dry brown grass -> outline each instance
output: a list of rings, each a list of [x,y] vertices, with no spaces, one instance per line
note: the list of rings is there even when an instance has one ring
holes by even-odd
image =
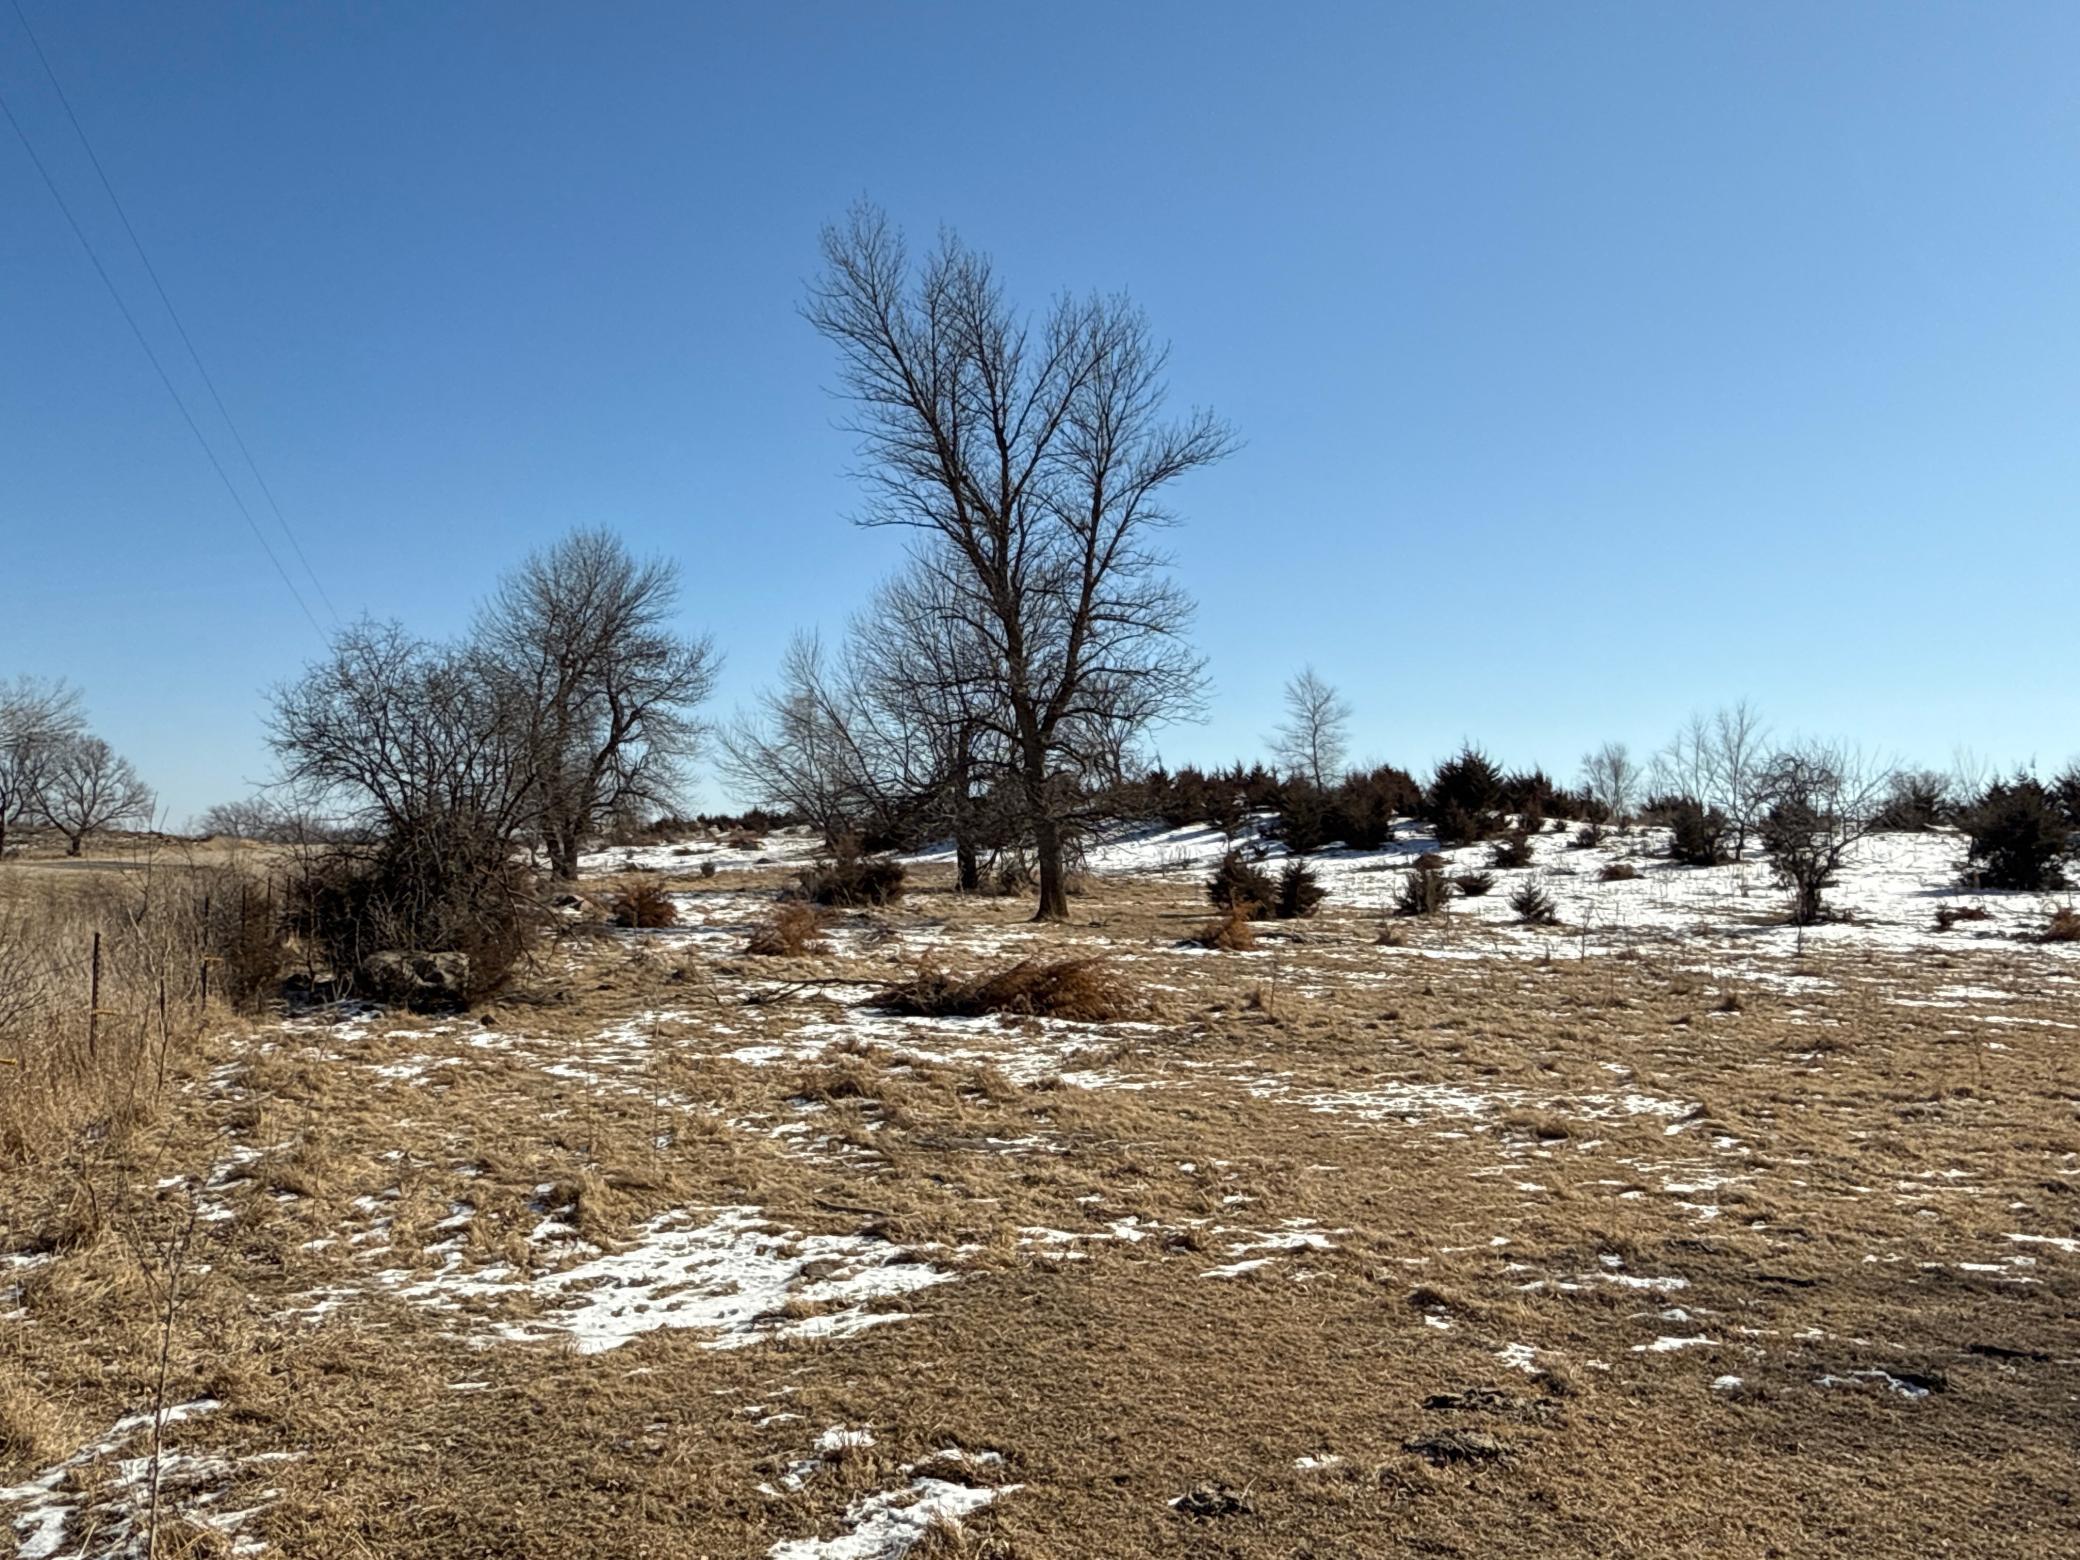
[[[812,904],[797,901],[781,903],[770,918],[754,929],[746,945],[747,954],[765,957],[797,957],[828,952],[829,946],[823,935],[827,922],[827,915]]]
[[[0,1366],[76,1418],[40,1442],[23,1477],[149,1401],[153,1336],[128,1229],[167,1176],[206,1177],[239,1147],[265,1154],[211,1194],[225,1209],[173,1346],[171,1395],[224,1399],[171,1437],[196,1455],[299,1454],[241,1469],[213,1509],[262,1508],[245,1531],[288,1555],[558,1554],[748,1555],[846,1531],[847,1509],[918,1474],[1023,1487],[910,1551],[1016,1560],[1079,1556],[1664,1555],[2070,1554],[2080,1378],[2068,1362],[2080,1260],[2009,1234],[2068,1236],[2075,1078],[2058,1030],[2011,1023],[1998,1050],[1959,1040],[1956,1012],[1899,1004],[1960,983],[2004,989],[2003,1018],[2060,1021],[2060,949],[2008,947],[1907,959],[1813,956],[1794,1000],[1755,995],[1738,1017],[1709,1012],[1733,971],[1698,979],[1696,952],[1673,942],[1630,959],[1430,960],[1370,941],[1377,921],[1332,907],[1279,957],[1277,1025],[1247,1011],[1266,961],[1213,959],[1175,945],[1201,914],[1195,883],[1098,883],[1076,926],[1029,928],[1021,908],[924,889],[882,947],[845,937],[817,975],[847,983],[906,978],[923,943],[981,964],[1094,962],[1107,952],[1173,1009],[1159,1029],[1095,1037],[1042,1025],[884,1026],[806,982],[732,958],[746,913],[726,890],[728,942],[588,941],[499,1004],[495,1027],[382,1018],[215,1036],[177,1062],[165,1110],[66,1173],[95,1197],[57,1196],[51,1173],[0,1178],[0,1227],[29,1231],[98,1199],[108,1230],[21,1274]],[[880,1238],[889,1256],[924,1250],[955,1279],[887,1304],[908,1319],[841,1338],[779,1338],[719,1351],[703,1331],[655,1331],[602,1355],[491,1334],[544,1308],[528,1294],[429,1310],[373,1288],[372,1272],[439,1273],[451,1208],[469,1204],[463,1261],[546,1271],[572,1259],[530,1234],[552,1216],[614,1253],[667,1211],[750,1204],[781,1229]],[[871,1427],[877,1443],[824,1458],[797,1490],[780,1482],[830,1425]],[[824,1318],[833,1301],[790,1294],[760,1327]],[[1401,926],[1425,945],[1477,935],[1448,921]],[[1962,1268],[2024,1254],[2031,1284]],[[1299,1229],[1323,1234],[1319,1250],[1244,1245]],[[1859,1370],[1941,1385],[1915,1401]],[[1003,1455],[988,1468],[938,1459],[948,1445]],[[1680,1291],[1626,1289],[1607,1275],[1682,1280]],[[1713,1340],[1664,1354],[1643,1348],[1665,1333]],[[1635,1090],[1696,1114],[1626,1110]],[[1464,1093],[1471,1105],[1433,1112],[1427,1090]],[[350,1296],[316,1319],[312,1293]]]
[[[633,879],[620,883],[605,898],[610,920],[617,926],[633,929],[658,929],[679,925],[677,905],[664,885],[653,880]]]
[[[1124,1019],[1142,1010],[1115,973],[1099,958],[1074,958],[1049,961],[1027,959],[1001,970],[973,977],[956,977],[933,965],[922,967],[915,977],[872,999],[872,1006],[909,1017],[968,1018],[1001,1014],[1100,1023]]]
[[[2080,942],[2080,909],[2069,905],[2058,907],[2052,914],[2040,939],[2047,943],[2069,943]]]
[[[1226,913],[1208,922],[1195,934],[1194,941],[1199,945],[1222,951],[1240,951],[1254,948],[1256,940],[1251,917],[1251,907],[1244,902],[1229,907]]]

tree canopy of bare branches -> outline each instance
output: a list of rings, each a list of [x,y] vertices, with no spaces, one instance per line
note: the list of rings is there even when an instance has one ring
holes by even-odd
[[[678,801],[682,764],[691,758],[702,728],[693,713],[711,692],[719,664],[709,639],[681,637],[670,628],[679,592],[677,568],[664,560],[637,561],[611,532],[581,529],[529,557],[505,577],[479,615],[476,646],[508,686],[507,707],[520,725],[516,735],[531,782],[535,823],[557,877],[574,879],[583,839],[609,817],[638,808],[659,808]]]
[[[78,693],[64,683],[23,676],[0,685],[0,854],[5,852],[10,832],[42,818],[45,788],[58,757],[67,744],[83,735],[85,727]]]
[[[1286,683],[1284,694],[1286,717],[1269,741],[1276,760],[1290,772],[1310,780],[1318,788],[1326,788],[1341,774],[1347,754],[1351,705],[1309,664]]]
[[[1638,802],[1642,775],[1624,742],[1607,742],[1585,756],[1582,765],[1582,783],[1594,801],[1608,813],[1611,822],[1622,828],[1629,825]]]
[[[1695,714],[1655,758],[1653,768],[1655,785],[1722,813],[1733,832],[1733,859],[1740,860],[1760,817],[1762,777],[1768,757],[1768,730],[1756,708],[1744,698],[1709,715]]]
[[[914,557],[989,678],[981,720],[1005,750],[1039,868],[1038,918],[1066,917],[1065,836],[1086,781],[1115,764],[1130,735],[1197,709],[1202,663],[1183,637],[1192,612],[1154,541],[1174,519],[1165,497],[1177,479],[1224,456],[1235,442],[1224,423],[1202,411],[1175,422],[1165,417],[1164,353],[1139,310],[1123,297],[1060,297],[1036,320],[1010,305],[988,259],[949,235],[914,268],[903,240],[880,211],[863,205],[823,234],[824,269],[804,305],[809,322],[835,347],[863,462],[864,524],[908,527],[923,534]]]
[[[1759,796],[1763,811],[1759,831],[1778,881],[1793,892],[1793,922],[1802,928],[1820,920],[1824,912],[1824,890],[1831,886],[1849,850],[1872,830],[1890,794],[1895,765],[1880,763],[1838,742],[1804,741],[1775,752],[1760,768]]]
[[[87,836],[120,823],[148,821],[154,804],[152,792],[146,787],[129,761],[116,754],[107,742],[94,736],[76,735],[57,745],[41,785],[38,804],[41,818],[65,836],[68,856],[80,856]]]

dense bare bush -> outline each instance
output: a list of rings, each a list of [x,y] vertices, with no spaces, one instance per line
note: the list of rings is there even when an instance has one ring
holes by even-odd
[[[2063,863],[2075,850],[2075,830],[2054,793],[2031,776],[2019,775],[2010,780],[1994,782],[1977,801],[1963,811],[1961,823],[1970,841],[1968,877],[1978,885],[1994,889],[2040,891],[2064,886]]]
[[[1558,918],[1557,906],[1548,892],[1534,879],[1526,879],[1510,895],[1510,905],[1522,922],[1533,925],[1546,926],[1557,924]]]
[[[1493,874],[1485,871],[1473,870],[1459,873],[1452,881],[1459,894],[1469,898],[1485,896],[1493,890],[1496,880]]]
[[[907,873],[902,863],[889,857],[865,855],[852,841],[842,841],[831,859],[818,861],[798,875],[798,894],[803,898],[820,905],[839,907],[885,906],[899,901],[904,893]]]
[[[1824,912],[1824,890],[1832,884],[1848,851],[1869,832],[1890,788],[1891,771],[1840,745],[1812,741],[1776,754],[1763,771],[1760,794],[1767,803],[1760,834],[1778,881],[1793,892],[1793,923],[1804,927],[1819,920]]]
[[[1568,849],[1593,849],[1599,847],[1606,839],[1606,832],[1600,824],[1591,821],[1578,828],[1569,842]]]
[[[1641,874],[1633,863],[1625,861],[1609,862],[1598,873],[1599,880],[1603,882],[1631,881],[1639,878]]]
[[[965,1018],[1004,1014],[1096,1023],[1128,1018],[1139,1010],[1116,975],[1098,959],[1074,958],[1055,961],[1025,960],[997,972],[967,978],[955,977],[932,965],[921,969],[916,977],[869,1001],[871,1006],[905,1016]]]
[[[1980,906],[1968,906],[1946,905],[1938,908],[1934,915],[1936,930],[1946,932],[1952,930],[1955,925],[1966,922],[1980,922],[1992,920],[1991,912]]]

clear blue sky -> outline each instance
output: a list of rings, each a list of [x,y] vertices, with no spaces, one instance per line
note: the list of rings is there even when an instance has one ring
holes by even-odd
[[[822,223],[864,192],[923,238],[943,222],[994,253],[1018,290],[1128,287],[1174,344],[1174,393],[1229,415],[1247,447],[1181,494],[1189,524],[1175,539],[1217,689],[1211,721],[1164,737],[1172,760],[1254,752],[1288,673],[1310,659],[1358,705],[1359,752],[1421,768],[1464,736],[1563,772],[1607,736],[1651,748],[1692,708],[1748,693],[1783,727],[1843,735],[1941,765],[1959,743],[2006,763],[2080,751],[2080,436],[2080,8],[2067,4],[1319,4],[167,5],[21,0],[132,218],[334,603],[439,634],[458,628],[499,567],[574,524],[606,524],[684,564],[689,627],[712,631],[730,658],[718,714],[767,679],[792,628],[838,629],[899,544],[855,529],[827,350],[795,313]],[[264,775],[262,692],[318,648],[4,125],[0,123],[0,670],[70,676],[179,817]],[[236,462],[9,7],[0,4],[0,84],[218,445]]]

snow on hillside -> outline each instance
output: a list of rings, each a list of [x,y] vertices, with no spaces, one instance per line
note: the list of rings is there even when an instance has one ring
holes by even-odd
[[[1534,836],[1535,861],[1525,869],[1493,868],[1487,843],[1440,850],[1427,826],[1404,820],[1395,841],[1375,851],[1328,849],[1309,858],[1332,904],[1389,912],[1415,858],[1429,850],[1445,857],[1447,876],[1478,870],[1493,874],[1495,886],[1485,896],[1453,899],[1446,917],[1542,946],[1564,939],[1605,947],[1664,936],[1703,936],[1763,953],[1790,953],[1799,946],[1800,930],[1786,924],[1787,895],[1773,882],[1768,861],[1751,849],[1747,861],[1714,868],[1685,867],[1667,860],[1667,831],[1651,827],[1607,835],[1601,845],[1574,847],[1572,829]],[[1826,903],[1846,919],[1804,929],[1807,946],[2011,947],[2041,930],[2053,909],[2072,896],[1959,889],[1967,843],[1954,831],[1869,836],[1853,848]],[[1087,850],[1088,869],[1103,874],[1203,876],[1231,845],[1214,827],[1126,828],[1097,841]],[[1509,896],[1526,878],[1536,880],[1557,905],[1560,927],[1520,927]],[[1984,910],[1988,919],[1958,922],[1948,932],[1937,929],[1936,910],[1943,907]],[[1286,853],[1276,842],[1253,835],[1237,842],[1277,860]],[[1639,876],[1605,881],[1604,871],[1629,865]]]

